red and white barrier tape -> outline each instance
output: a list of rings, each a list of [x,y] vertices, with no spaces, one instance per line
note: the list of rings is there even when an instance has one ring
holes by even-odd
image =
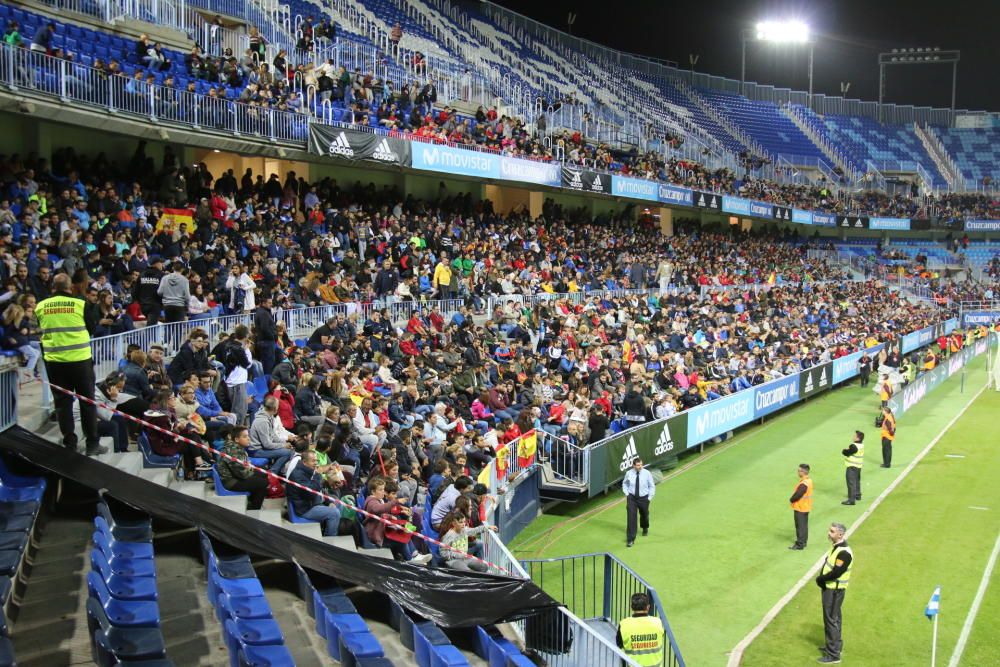
[[[51,388],[114,413],[143,426],[157,431],[194,446],[212,455],[228,459],[299,489],[315,495],[325,500],[351,509],[365,517],[377,520],[396,529],[407,530],[386,519],[345,502],[338,498],[305,486],[247,462],[246,463],[221,451],[216,450],[205,444],[194,441],[181,435],[125,413],[100,401],[83,396],[45,380],[38,381],[48,384]],[[505,575],[517,578],[516,574],[507,569],[447,545],[436,539],[414,530],[407,532],[437,546],[441,549],[446,549],[466,558],[480,563]]]

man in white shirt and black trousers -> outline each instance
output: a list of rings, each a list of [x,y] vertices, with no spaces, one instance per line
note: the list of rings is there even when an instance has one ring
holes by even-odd
[[[649,523],[649,504],[655,494],[655,485],[651,473],[644,469],[642,459],[636,456],[632,463],[632,469],[626,473],[622,484],[622,488],[627,500],[627,547],[632,547],[637,534],[636,515],[638,511],[643,536],[648,535]]]

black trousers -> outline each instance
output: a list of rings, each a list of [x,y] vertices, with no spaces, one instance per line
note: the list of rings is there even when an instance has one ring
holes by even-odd
[[[248,509],[253,510],[259,510],[266,496],[268,485],[267,477],[259,473],[255,472],[252,476],[246,479],[232,479],[224,485],[227,490],[239,492],[249,492]]]
[[[870,370],[865,370],[867,369],[862,368],[860,375],[860,387],[867,387],[869,383],[870,377]]]
[[[846,467],[847,501],[857,501],[861,499],[861,486],[860,482],[861,476],[861,468],[855,467]]]
[[[255,352],[263,367],[263,374],[270,375],[276,363],[277,342],[272,340],[268,341],[262,340],[257,342]]]
[[[183,306],[164,306],[163,310],[164,314],[164,322],[168,323],[181,322],[185,321],[187,318],[187,308]]]
[[[887,466],[891,465],[893,440],[892,441],[887,438],[882,438],[882,453],[883,465]]]
[[[635,539],[637,534],[637,514],[638,512],[639,525],[644,531],[649,529],[649,501],[648,497],[638,497],[630,494],[627,498],[627,541],[632,543]]]
[[[807,546],[808,536],[808,524],[809,512],[793,511],[793,515],[796,537],[795,545],[803,548]]]
[[[159,322],[161,310],[161,306],[157,305],[142,305],[140,308],[142,313],[146,318],[146,326],[154,326]]]
[[[92,359],[72,362],[45,361],[48,377],[51,383],[72,391],[82,396],[93,399],[95,390],[95,375]],[[64,446],[71,449],[76,449],[78,442],[73,414],[73,404],[75,397],[53,388],[52,394]],[[80,418],[88,452],[99,446],[96,408],[93,404],[80,400]]]
[[[834,588],[830,589],[824,588],[822,592],[822,604],[825,640],[824,653],[833,658],[839,659],[841,654],[843,644],[842,639],[842,607],[846,590],[841,588]]]

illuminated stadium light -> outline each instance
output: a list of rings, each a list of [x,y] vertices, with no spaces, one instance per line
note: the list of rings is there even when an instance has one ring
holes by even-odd
[[[810,32],[809,28],[804,22],[795,20],[786,21],[764,21],[756,24],[756,40],[782,43],[805,43],[809,42]]]

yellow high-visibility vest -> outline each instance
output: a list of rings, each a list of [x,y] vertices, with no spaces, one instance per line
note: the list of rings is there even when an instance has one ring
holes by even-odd
[[[665,651],[665,633],[662,623],[659,618],[650,616],[631,616],[622,620],[619,627],[623,643],[623,651],[631,658],[641,665],[651,667],[662,665]]]
[[[45,361],[60,362],[86,361],[92,358],[90,340],[84,318],[85,300],[68,294],[60,293],[41,301],[35,306],[41,332],[41,344]]]
[[[850,547],[845,545],[840,547],[833,546],[827,556],[823,564],[822,574],[828,574],[835,566],[836,562],[839,558],[841,553],[846,553],[851,554],[852,558],[845,571],[838,579],[824,582],[824,588],[846,588],[849,584],[852,568],[854,563],[853,552]]]
[[[864,449],[864,443],[854,443],[857,448],[857,453],[850,455],[844,457],[846,467],[855,467],[859,469],[863,467]]]

